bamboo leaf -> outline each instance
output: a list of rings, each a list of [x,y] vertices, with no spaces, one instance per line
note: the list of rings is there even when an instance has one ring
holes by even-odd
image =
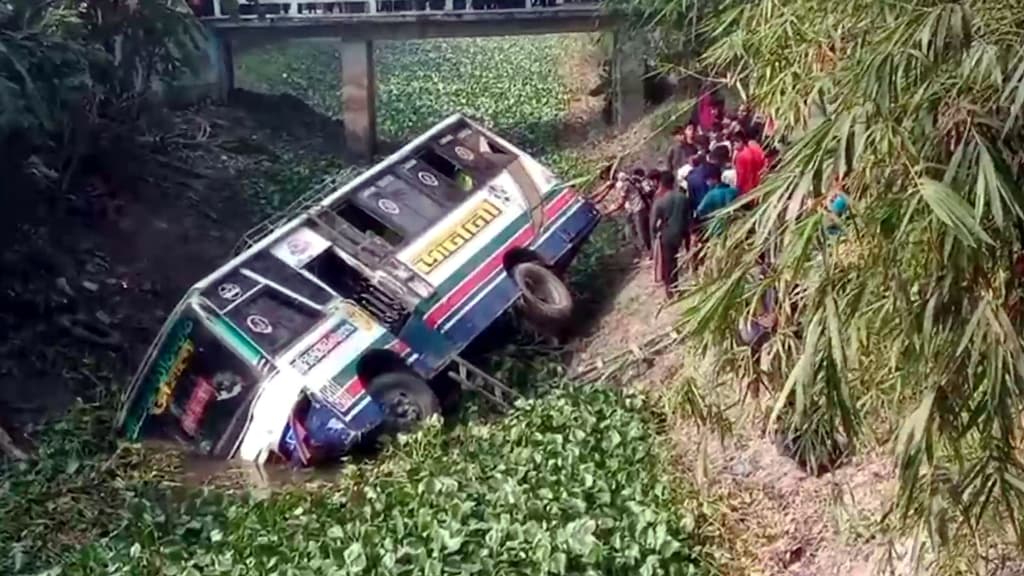
[[[963,199],[948,186],[940,182],[923,176],[919,181],[919,190],[934,214],[944,223],[966,244],[973,247],[979,242],[994,244],[991,238],[984,231],[975,219],[973,212]]]
[[[806,393],[806,389],[813,381],[819,339],[821,334],[823,319],[820,310],[813,318],[807,331],[803,352],[796,366],[790,373],[784,385],[777,398],[769,419],[768,427],[773,430],[776,426],[778,418],[789,402],[790,396],[795,394],[796,401],[794,408],[795,416],[798,422],[804,411]]]
[[[903,460],[909,458],[911,454],[919,450],[924,439],[931,418],[935,395],[934,391],[929,391],[922,399],[914,411],[903,423],[898,433],[896,445],[898,459]]]

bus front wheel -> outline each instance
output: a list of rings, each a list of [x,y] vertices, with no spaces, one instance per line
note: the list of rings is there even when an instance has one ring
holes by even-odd
[[[430,417],[441,412],[440,401],[425,381],[414,374],[406,372],[388,372],[375,377],[369,382],[368,391],[371,397],[382,406],[385,413],[384,431],[390,433],[406,433],[415,430],[419,425]]]
[[[559,329],[567,323],[572,313],[573,303],[570,291],[558,276],[546,267],[534,262],[522,262],[513,269],[513,277],[522,294],[522,307],[525,315],[531,323],[546,331]]]

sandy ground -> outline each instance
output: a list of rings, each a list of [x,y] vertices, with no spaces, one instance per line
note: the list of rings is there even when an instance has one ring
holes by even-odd
[[[874,529],[894,493],[895,482],[890,460],[883,453],[856,457],[834,472],[818,477],[808,476],[791,460],[778,454],[773,442],[760,431],[764,407],[750,401],[734,414],[734,429],[724,438],[683,418],[674,424],[671,438],[684,471],[705,493],[722,503],[724,528],[733,560],[728,574],[823,576],[871,576],[883,574],[911,574],[908,551],[892,547]],[[680,313],[679,304],[668,303],[655,282],[649,261],[636,264],[609,312],[599,322],[593,335],[580,344],[580,364],[614,356],[618,352],[638,349],[651,335],[671,330]],[[682,343],[657,356],[643,360],[644,371],[620,384],[645,388],[655,395],[677,382],[686,360]]]

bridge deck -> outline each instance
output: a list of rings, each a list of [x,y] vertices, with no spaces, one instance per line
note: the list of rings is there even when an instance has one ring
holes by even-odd
[[[259,20],[265,22],[277,20],[363,20],[367,18],[384,18],[399,15],[426,15],[435,16],[474,14],[489,15],[495,19],[509,13],[555,14],[570,11],[597,13],[600,9],[600,0],[336,0],[332,1],[312,0],[234,0],[238,6],[230,11],[222,4],[223,0],[207,0],[198,10],[200,18],[218,27],[228,21],[249,20]]]
[[[360,11],[326,11],[322,6],[315,12],[297,12],[291,8],[284,9],[290,2],[260,2],[260,7],[268,12],[260,16],[254,13],[202,17],[203,22],[219,33],[232,36],[258,36],[264,39],[343,36],[352,39],[394,39],[535,34],[594,31],[608,26],[611,21],[596,2],[579,2],[540,7],[474,9],[464,2],[462,10],[450,0],[446,0],[451,9],[405,9],[414,4],[408,1],[392,10],[366,10],[371,2],[362,1],[345,3],[363,5]],[[378,0],[372,4],[391,4],[392,0]]]

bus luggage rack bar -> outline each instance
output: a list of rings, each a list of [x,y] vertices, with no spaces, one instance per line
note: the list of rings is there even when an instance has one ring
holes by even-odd
[[[245,233],[233,250],[234,255],[238,255],[252,247],[287,222],[308,210],[325,197],[339,188],[352,177],[348,171],[344,171],[326,179],[295,200],[281,211],[265,219]]]
[[[495,378],[458,356],[453,358],[452,369],[447,373],[450,377],[464,387],[478,393],[492,403],[498,409],[503,412],[509,411],[517,399],[521,399],[522,395]]]

